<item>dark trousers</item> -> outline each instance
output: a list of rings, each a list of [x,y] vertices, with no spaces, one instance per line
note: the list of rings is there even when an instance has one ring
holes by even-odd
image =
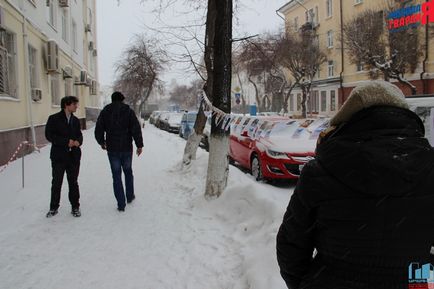
[[[114,194],[118,204],[118,208],[125,208],[125,194],[128,201],[134,199],[134,179],[132,169],[132,152],[108,152],[108,156],[111,168],[113,180],[113,184]],[[125,178],[125,191],[122,182],[122,171],[124,172]]]
[[[50,210],[57,210],[59,207],[61,193],[61,189],[63,181],[64,173],[66,171],[69,188],[69,200],[71,204],[72,208],[79,208],[80,204],[79,203],[80,194],[79,193],[78,179],[80,163],[79,161],[62,162],[56,161],[52,161],[52,182],[51,195]]]

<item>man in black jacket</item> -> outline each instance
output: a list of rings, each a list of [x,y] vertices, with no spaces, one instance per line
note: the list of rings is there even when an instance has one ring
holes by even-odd
[[[418,116],[409,110],[404,95],[395,85],[381,81],[370,81],[355,88],[346,102],[330,122],[331,127],[323,133],[318,142],[316,159],[308,163],[303,169],[298,183],[290,201],[277,237],[277,256],[282,276],[290,289],[357,289],[361,288],[378,289],[408,289],[410,284],[428,283],[425,276],[433,260],[432,247],[434,237],[434,151],[424,136],[424,126]],[[419,269],[422,274],[413,274]]]
[[[138,157],[142,153],[143,143],[141,128],[138,120],[133,110],[127,105],[122,102],[125,98],[121,92],[114,92],[111,97],[112,103],[104,107],[97,120],[95,131],[95,138],[102,148],[107,151],[112,173],[114,194],[116,198],[118,211],[125,211],[125,194],[127,203],[131,203],[135,199],[134,188],[134,182],[132,168],[132,154],[133,148],[132,144],[133,138],[137,148],[136,152]],[[125,191],[123,186],[121,173],[123,169],[125,177]]]
[[[72,114],[76,112],[79,100],[74,96],[66,96],[61,99],[61,111],[55,114],[49,116],[45,130],[46,139],[52,143],[50,154],[52,165],[52,183],[50,209],[46,216],[47,217],[55,216],[58,212],[62,184],[65,171],[66,171],[69,188],[69,198],[72,208],[71,214],[76,217],[81,217],[79,198],[80,198],[78,182],[79,168],[80,166],[81,152],[80,146],[82,145],[83,139],[78,118]]]

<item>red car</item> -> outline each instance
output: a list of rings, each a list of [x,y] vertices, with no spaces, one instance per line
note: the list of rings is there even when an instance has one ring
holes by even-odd
[[[256,117],[244,117],[234,121],[231,126],[230,145],[229,156],[231,160],[236,162],[241,166],[250,170],[252,174],[257,180],[286,179],[297,179],[303,166],[310,160],[314,158],[314,153],[316,145],[316,140],[320,132],[325,129],[328,123],[328,119],[308,120],[299,121],[290,119],[267,117],[262,118]]]

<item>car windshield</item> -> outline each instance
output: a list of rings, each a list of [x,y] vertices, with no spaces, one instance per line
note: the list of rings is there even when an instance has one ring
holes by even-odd
[[[169,116],[169,122],[176,123],[180,123],[182,118],[182,114],[173,114]]]
[[[196,121],[197,114],[196,114],[190,113],[192,114],[187,114],[187,120],[188,122],[192,122]]]
[[[277,122],[272,128],[270,132],[270,137],[275,136],[292,136],[299,126],[299,122],[292,120],[291,121],[283,122]]]

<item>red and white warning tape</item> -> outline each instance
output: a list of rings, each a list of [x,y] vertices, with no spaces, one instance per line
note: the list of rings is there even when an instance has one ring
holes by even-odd
[[[2,173],[10,164],[11,163],[15,160],[17,155],[23,147],[24,145],[34,147],[38,152],[39,150],[38,146],[36,146],[32,144],[27,141],[24,141],[20,143],[15,151],[11,157],[6,164],[1,167],[0,168],[0,173]]]

